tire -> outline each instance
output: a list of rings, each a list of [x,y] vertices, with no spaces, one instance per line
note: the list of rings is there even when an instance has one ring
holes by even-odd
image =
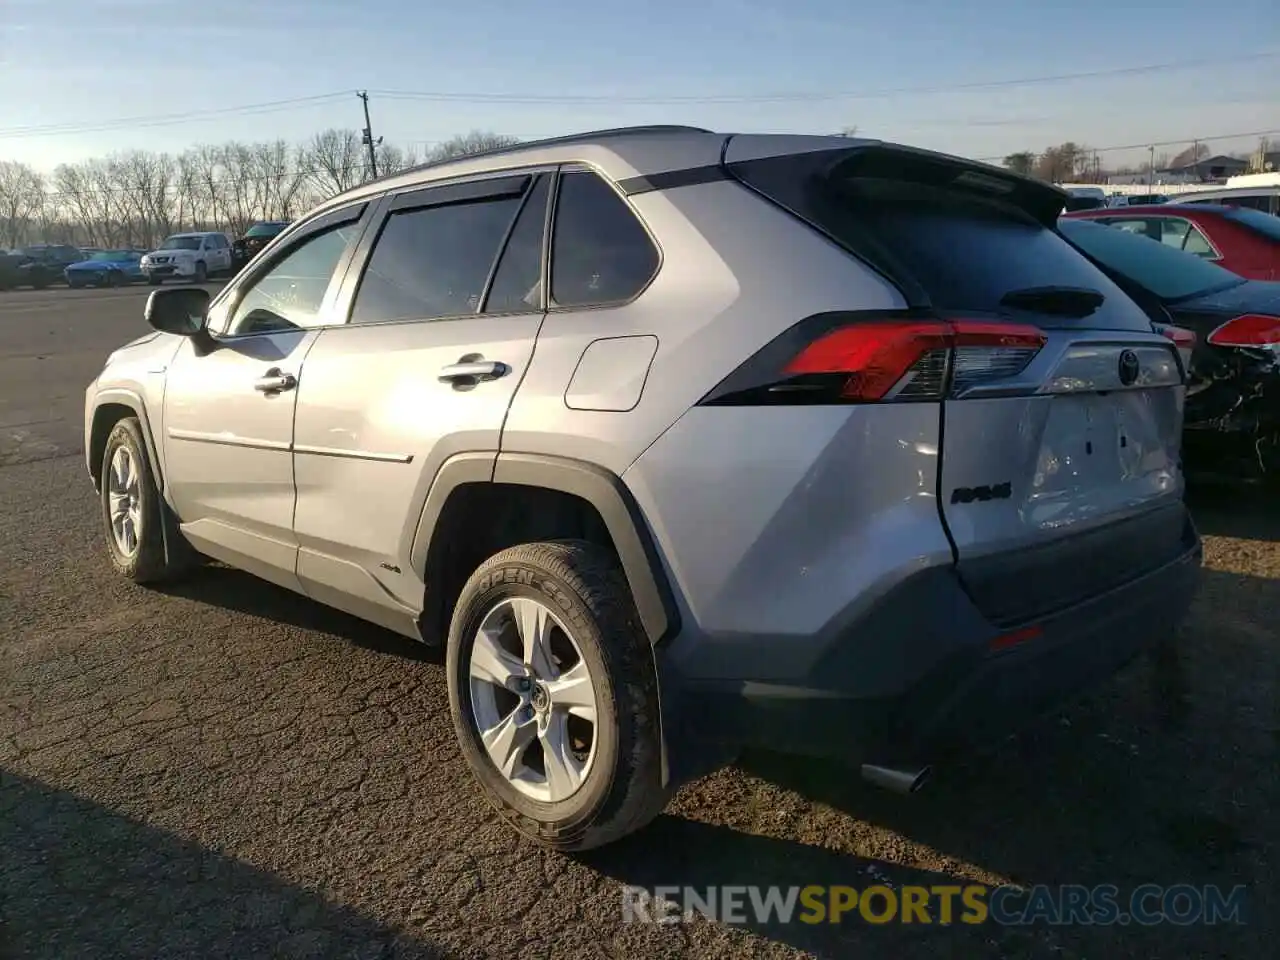
[[[146,280],[147,284],[153,286],[159,286],[163,282],[161,277],[151,275],[147,275]]]
[[[156,583],[176,578],[192,565],[194,553],[182,538],[156,485],[138,420],[133,417],[125,417],[116,423],[106,441],[103,457],[100,499],[104,532],[113,565],[121,575],[139,584]],[[119,503],[116,489],[122,485],[134,499],[133,523],[136,546],[132,551],[122,547],[113,528],[113,504]],[[122,484],[113,483],[112,472],[120,450],[136,472],[136,481]],[[164,526],[169,526],[171,550],[166,550]]]
[[[112,288],[118,287],[121,285],[122,277],[119,272],[112,270],[107,273],[105,282],[105,286]]]
[[[601,847],[643,827],[661,812],[670,794],[662,784],[661,732],[657,683],[652,650],[640,622],[626,581],[611,553],[589,542],[567,540],[525,544],[504,550],[483,563],[466,582],[455,608],[448,640],[446,663],[451,711],[461,749],[486,798],[516,830],[552,850],[577,851]],[[480,625],[503,608],[535,601],[555,622],[550,635],[563,650],[566,636],[580,658],[574,667],[585,665],[595,704],[592,742],[579,787],[562,799],[533,797],[500,770],[483,743],[479,726],[487,708],[470,673]],[[541,731],[544,717],[556,718],[555,693],[532,724]],[[537,683],[532,694],[507,694],[522,704],[537,701]],[[519,706],[507,716],[507,722],[524,710],[532,716],[534,705]],[[538,732],[536,755],[545,758]],[[560,728],[571,741],[578,736]]]
[[[206,264],[202,261],[196,263],[193,282],[197,284],[203,284],[207,282],[208,278],[208,274]]]

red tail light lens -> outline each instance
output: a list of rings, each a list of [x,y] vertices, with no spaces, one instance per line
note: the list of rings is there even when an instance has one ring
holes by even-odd
[[[1184,372],[1189,371],[1191,366],[1193,349],[1197,340],[1196,332],[1172,325],[1162,324],[1154,324],[1156,331],[1172,341],[1179,352]]]
[[[1225,347],[1250,347],[1257,348],[1280,345],[1280,317],[1256,314],[1248,314],[1234,318],[1211,332],[1207,338],[1209,344]]]
[[[787,363],[782,372],[789,377],[820,375],[842,379],[836,394],[845,402],[870,402],[891,399],[939,399],[945,394],[948,358],[952,359],[952,391],[958,391],[986,380],[1010,377],[1020,372],[1043,346],[1046,338],[1040,330],[1030,326],[978,320],[897,320],[855,323],[835,329],[810,343]]]

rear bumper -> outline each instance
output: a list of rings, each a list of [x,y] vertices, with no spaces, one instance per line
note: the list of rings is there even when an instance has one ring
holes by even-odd
[[[765,638],[750,638],[735,652],[728,643],[712,643],[713,653],[701,651],[709,641],[678,637],[659,656],[668,740],[677,755],[683,743],[696,755],[698,744],[752,746],[859,762],[928,762],[948,750],[975,748],[995,741],[1078,692],[1116,672],[1141,651],[1171,636],[1188,610],[1199,576],[1203,549],[1189,515],[1181,551],[1175,558],[1102,593],[1036,619],[1034,637],[994,652],[992,642],[1019,629],[995,626],[977,610],[951,568],[934,568],[905,581],[865,615],[833,634],[805,676],[777,683],[752,671],[753,648]],[[772,638],[772,643],[796,643],[795,638]]]

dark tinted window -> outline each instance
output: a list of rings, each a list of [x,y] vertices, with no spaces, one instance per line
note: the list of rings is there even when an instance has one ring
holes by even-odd
[[[243,295],[234,309],[228,333],[241,335],[313,327],[322,321],[319,311],[337,264],[356,234],[357,223],[351,222],[330,228],[308,237],[254,282]]]
[[[502,241],[520,205],[519,196],[492,200],[394,211],[383,226],[360,284],[350,318],[351,323],[366,323],[399,319],[420,319],[475,314]]]
[[[1106,206],[1106,202],[1101,198],[1086,196],[1068,196],[1065,205],[1065,210],[1069,212],[1084,210],[1098,209]]]
[[[1273,196],[1261,194],[1254,195],[1241,195],[1224,198],[1216,202],[1229,206],[1244,209],[1251,209],[1270,214]]]
[[[1020,182],[991,184],[980,172],[929,158],[926,162],[887,154],[883,159],[856,151],[847,163],[854,172],[844,176],[837,157],[822,154],[786,156],[734,165],[736,175],[815,226],[893,279],[906,293],[927,298],[936,308],[953,313],[1007,314],[1001,301],[1012,292],[1051,286],[1087,288],[1103,294],[1104,305],[1085,318],[1040,313],[1034,321],[1046,327],[1084,327],[1122,329],[1149,329],[1149,320],[1098,267],[1032,214],[1051,215],[1062,201],[1044,187]],[[875,176],[860,173],[870,165]]]
[[[658,266],[658,252],[647,232],[618,193],[598,176],[588,172],[573,172],[561,177],[554,227],[551,264],[551,293],[556,306],[587,305],[626,301],[638,294],[652,277]]]
[[[1172,302],[1239,285],[1245,281],[1234,274],[1187,252],[1115,229],[1081,220],[1064,220],[1059,224],[1063,234],[1091,256],[1117,273],[1128,278],[1163,300]]]
[[[542,176],[535,185],[519,217],[502,256],[484,307],[486,313],[526,312],[539,310],[541,306],[541,289],[542,246],[545,224],[547,199],[550,191],[550,176]]]
[[[252,225],[245,233],[245,237],[268,237],[273,236],[281,232],[287,224],[281,223],[263,222]]]

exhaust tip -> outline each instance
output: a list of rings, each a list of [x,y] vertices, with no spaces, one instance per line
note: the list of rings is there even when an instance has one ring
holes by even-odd
[[[861,768],[862,778],[869,783],[899,794],[912,794],[917,792],[928,782],[932,775],[932,767],[926,766],[910,769],[900,769],[864,763]]]

